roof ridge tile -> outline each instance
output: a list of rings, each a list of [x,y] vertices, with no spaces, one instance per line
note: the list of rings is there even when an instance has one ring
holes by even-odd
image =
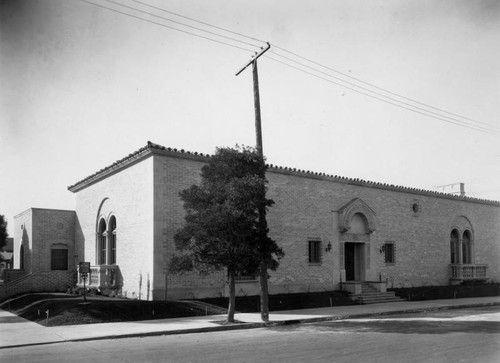
[[[380,182],[368,181],[358,178],[352,178],[312,171],[280,166],[272,164],[267,164],[268,167],[277,171],[283,170],[295,174],[302,174],[333,179],[340,182],[347,182],[370,186],[377,186],[385,189],[397,191],[408,191],[425,195],[436,195],[447,198],[458,199],[466,201],[472,201],[485,203],[500,206],[500,201],[491,200],[466,196],[459,196],[436,191],[422,189],[404,186],[399,186]],[[75,188],[79,185],[98,178],[101,174],[118,168],[127,161],[140,155],[145,151],[156,149],[181,154],[199,156],[206,158],[211,158],[210,154],[205,154],[197,152],[186,151],[182,149],[167,147],[148,141],[146,146],[142,147],[134,152],[123,158],[116,161],[112,164],[83,179],[68,187],[69,191]]]

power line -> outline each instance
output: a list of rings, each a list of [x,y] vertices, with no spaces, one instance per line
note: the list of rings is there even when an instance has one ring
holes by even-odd
[[[220,30],[236,35],[249,39],[264,43],[265,43],[265,41],[246,35],[237,32],[224,28],[220,27],[192,18],[183,15],[158,7],[152,5],[136,0],[129,0],[161,11],[162,11],[191,21],[211,27]]]
[[[91,5],[105,9],[127,16],[140,20],[141,20],[173,30],[187,34],[193,36],[200,38],[216,43],[232,47],[238,49],[253,53],[255,51],[232,44],[221,41],[201,35],[180,29],[163,24],[128,13],[112,8],[99,4],[91,2],[87,0],[79,0]]]
[[[433,106],[410,98],[404,96],[373,84],[339,71],[335,69],[321,64],[298,54],[285,49],[278,46],[274,44],[272,44],[274,48],[278,49],[293,55],[301,59],[305,60],[309,62],[336,73],[354,80],[364,84],[382,91],[407,100],[439,111],[477,123],[486,125],[491,126],[490,124],[472,119],[453,113],[447,111]]]
[[[128,9],[149,15],[167,21],[196,30],[204,32],[213,35],[229,40],[241,43],[247,45],[255,47],[260,47],[257,45],[237,39],[216,33],[203,29],[196,27],[177,21],[167,18],[142,10],[126,5],[116,1],[110,0],[103,0],[108,2]]]
[[[271,50],[271,53],[288,60],[299,65],[307,68],[319,73],[338,80],[356,88],[356,89],[349,88],[356,92],[366,94],[357,90],[358,88],[362,90],[390,100],[427,113],[435,115],[439,117],[445,118],[460,124],[469,125],[485,131],[490,131],[497,132],[497,130],[478,125],[473,125],[467,122],[463,121],[444,115],[438,113],[418,106],[413,105],[403,101],[398,100],[392,97],[384,95],[380,93],[358,85],[349,81],[347,81],[339,77],[330,74],[292,59],[288,57],[281,55]]]
[[[342,84],[323,77],[313,73],[309,72],[287,63],[276,59],[269,56],[264,56],[267,58],[284,65],[318,78],[323,80],[340,86],[349,89],[353,91],[364,95],[378,100],[413,112],[446,122],[459,126],[471,129],[477,131],[488,133],[490,132],[497,133],[496,131],[489,130],[481,128],[478,126],[451,121],[440,117],[433,116],[429,114],[407,107],[401,105],[373,95],[368,93],[363,92]]]
[[[302,72],[323,80],[333,84],[335,84],[345,88],[364,95],[395,106],[423,115],[439,120],[460,126],[479,131],[487,133],[491,131],[481,128],[478,126],[459,123],[448,120],[438,117],[427,114],[408,107],[403,106],[397,103],[391,102],[385,99],[374,96],[374,95],[363,92],[337,82],[328,79],[313,73],[309,72],[287,63],[268,56],[265,57],[267,58],[284,65]],[[496,133],[496,131],[492,131],[492,132]]]
[[[272,53],[289,61],[319,73],[338,80],[351,86],[335,82],[284,62],[267,56],[266,57],[272,60],[305,73],[364,95],[395,106],[417,113],[439,120],[478,131],[499,133],[499,131],[488,124],[455,114],[412,99],[351,76],[290,51],[273,44],[273,47],[322,68],[349,78],[355,81],[381,91],[437,111],[479,124],[487,125],[485,126],[476,125],[417,106],[399,100],[364,87],[305,64],[288,57],[272,51]],[[86,3],[137,19],[200,38],[213,42],[249,52],[255,52],[255,51],[206,36],[173,27],[112,8],[85,0],[80,0]],[[258,47],[257,45],[231,37],[167,18],[133,7],[111,0],[103,0],[113,4],[183,26],[205,33],[231,41],[236,42],[254,47]],[[129,0],[136,3],[186,19],[194,22],[242,37],[260,42],[264,42],[262,40],[255,38],[201,21],[158,7],[136,0]]]

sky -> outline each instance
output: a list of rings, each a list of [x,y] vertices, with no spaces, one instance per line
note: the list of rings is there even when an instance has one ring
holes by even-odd
[[[258,61],[264,153],[268,163],[341,176],[429,190],[439,186],[464,182],[467,196],[500,201],[500,67],[500,2],[493,0],[382,0],[319,1],[139,0],[0,0],[0,214],[4,214],[9,224],[9,234],[13,235],[14,216],[29,208],[75,209],[75,197],[67,187],[141,148],[149,141],[169,147],[212,154],[217,147],[255,144],[252,68],[234,76],[268,40],[272,47]]]

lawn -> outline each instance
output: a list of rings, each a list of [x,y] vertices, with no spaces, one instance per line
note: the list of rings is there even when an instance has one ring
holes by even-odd
[[[32,293],[10,299],[0,304],[0,308],[12,312],[19,316],[43,325],[47,325],[47,310],[49,315],[48,326],[88,324],[174,318],[223,314],[227,314],[228,298],[223,298],[208,299],[195,301],[147,301],[128,299],[112,298],[99,295],[87,296],[87,303],[83,302],[83,297],[64,293]],[[326,292],[274,295],[269,295],[269,307],[271,311],[345,305],[353,304],[344,293],[335,291],[333,292]],[[236,297],[236,310],[240,312],[258,312],[260,308],[260,296],[255,296]]]
[[[49,315],[48,326],[52,326],[86,324],[161,319],[222,314],[226,314],[226,309],[208,304],[191,301],[146,301],[112,298],[97,296],[87,297],[86,304],[82,297],[63,293],[33,293],[10,299],[0,304],[0,308],[11,312],[19,316],[43,325],[47,325],[47,310]]]

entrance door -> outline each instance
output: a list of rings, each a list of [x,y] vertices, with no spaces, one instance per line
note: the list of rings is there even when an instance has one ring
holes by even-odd
[[[353,243],[345,243],[345,265],[346,277],[346,281],[354,281],[355,279],[355,244]]]
[[[360,243],[346,242],[344,246],[344,255],[345,259],[344,263],[346,275],[346,281],[361,281],[365,278],[364,267],[365,269],[364,258],[364,251],[365,243]]]

